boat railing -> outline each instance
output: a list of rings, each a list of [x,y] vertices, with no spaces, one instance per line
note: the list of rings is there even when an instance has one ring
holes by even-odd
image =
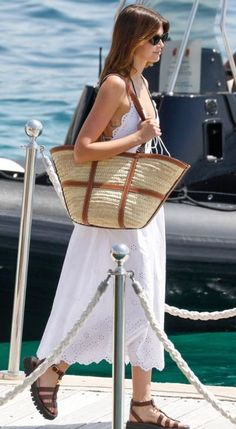
[[[187,21],[186,28],[184,35],[179,48],[177,52],[176,62],[172,72],[169,77],[166,92],[167,94],[172,95],[174,94],[174,91],[186,50],[189,40],[192,27],[198,10],[199,4],[199,0],[195,0],[192,4],[192,7]],[[226,30],[225,21],[226,14],[227,8],[227,0],[223,0],[221,5],[220,18],[220,28],[223,41],[226,53],[232,73],[233,78],[236,86],[236,67],[233,54],[230,45]],[[119,7],[122,8],[124,4]],[[218,86],[221,88],[221,85]]]
[[[184,56],[185,51],[188,43],[191,30],[198,8],[199,4],[199,0],[194,0],[191,11],[188,20],[186,28],[179,50],[176,61],[175,67],[169,81],[168,86],[167,93],[172,96]],[[236,67],[232,50],[231,49],[228,36],[227,35],[225,24],[225,20],[227,8],[227,0],[223,0],[221,5],[220,22],[220,28],[223,41],[226,53],[228,59],[232,74],[235,85],[236,85]]]
[[[178,77],[179,72],[183,59],[189,38],[191,30],[194,20],[198,7],[199,3],[199,0],[195,0],[193,3],[190,13],[183,39],[182,40],[178,53],[175,67],[169,81],[167,91],[168,94],[171,95],[173,94],[175,85]]]
[[[222,9],[221,11],[220,26],[222,37],[224,43],[225,49],[228,59],[231,70],[233,77],[235,85],[236,85],[236,67],[233,54],[231,49],[230,45],[226,31],[225,24],[226,10],[227,4],[227,0],[223,0]]]

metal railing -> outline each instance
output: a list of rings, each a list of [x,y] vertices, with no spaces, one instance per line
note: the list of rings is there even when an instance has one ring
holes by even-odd
[[[168,94],[173,95],[174,89],[178,76],[182,62],[187,45],[194,20],[198,8],[199,2],[199,0],[195,0],[193,4],[187,24],[183,39],[180,46],[177,56],[176,63],[175,67],[169,81],[167,91]]]
[[[178,53],[176,61],[176,65],[170,78],[168,85],[167,92],[169,95],[173,95],[175,86],[183,59],[184,55],[189,39],[190,34],[192,27],[198,8],[199,4],[199,0],[195,0],[193,3],[188,20],[186,28]],[[226,31],[225,25],[225,21],[227,5],[227,0],[223,0],[222,2],[220,18],[220,28],[223,41],[225,49],[228,59],[229,63],[232,73],[235,84],[236,82],[236,67],[234,58]]]
[[[26,123],[25,130],[26,134],[30,137],[30,142],[26,147],[26,156],[24,182],[21,217],[18,250],[15,286],[12,322],[8,371],[9,378],[17,378],[21,376],[19,372],[20,359],[22,339],[24,315],[26,290],[28,270],[28,266],[30,242],[32,219],[32,215],[33,195],[35,183],[35,170],[38,146],[36,142],[37,137],[42,133],[43,127],[40,121],[32,120]]]
[[[228,59],[229,63],[232,73],[235,84],[236,84],[236,67],[233,54],[232,53],[228,39],[226,32],[225,25],[225,19],[226,13],[227,1],[225,0],[223,0],[222,10],[221,11],[220,26],[222,37],[224,43],[225,49]]]

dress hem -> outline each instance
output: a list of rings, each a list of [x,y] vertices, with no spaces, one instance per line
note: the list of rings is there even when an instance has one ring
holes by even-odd
[[[62,361],[69,365],[70,366],[74,364],[86,365],[97,364],[101,363],[102,361],[106,361],[107,363],[112,364],[112,360],[110,358],[106,357],[102,359],[97,360],[93,360],[81,361],[73,359],[74,360],[70,360],[65,357],[62,356],[59,360],[55,360],[54,364],[58,364]],[[136,361],[136,362],[129,360],[131,359],[126,359],[125,361],[125,365],[129,364],[134,367],[138,367],[145,371],[149,371],[153,369],[158,369],[156,370],[161,371],[164,369],[165,365],[160,365],[154,364],[150,366],[144,366],[140,364],[141,363]],[[40,360],[48,358],[40,356],[37,356]]]

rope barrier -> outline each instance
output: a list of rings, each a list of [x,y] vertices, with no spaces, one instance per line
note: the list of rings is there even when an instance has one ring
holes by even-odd
[[[99,285],[94,296],[89,303],[86,309],[82,314],[80,318],[74,325],[63,340],[61,342],[54,350],[50,356],[44,361],[27,377],[24,380],[21,384],[16,386],[13,390],[8,392],[2,397],[0,397],[0,406],[5,404],[10,400],[15,398],[18,394],[22,392],[30,385],[34,382],[53,364],[54,364],[63,351],[70,345],[75,337],[78,333],[83,324],[87,319],[99,301],[101,297],[107,288],[111,275],[110,271],[107,278],[103,281]]]
[[[64,208],[67,210],[64,199],[63,194],[62,188],[54,167],[50,159],[44,152],[44,146],[40,146],[40,151],[42,159],[45,169],[54,188]]]
[[[228,309],[228,310],[209,312],[205,312],[191,311],[184,309],[180,309],[176,307],[165,304],[165,310],[168,314],[186,319],[199,320],[205,321],[210,320],[217,320],[224,319],[236,316],[236,308]]]
[[[152,328],[168,353],[188,380],[196,389],[216,410],[233,423],[236,424],[236,416],[234,416],[222,406],[220,402],[200,381],[184,360],[172,342],[168,338],[165,332],[161,328],[155,318],[155,316],[148,302],[146,295],[139,282],[135,280],[133,271],[127,273],[132,281],[132,285],[136,294],[138,295],[146,316]],[[24,391],[28,386],[32,384],[54,363],[55,363],[62,353],[72,342],[82,326],[98,303],[101,297],[106,290],[111,276],[113,274],[112,270],[109,270],[107,278],[100,283],[94,296],[91,300],[79,319],[61,342],[54,350],[50,356],[46,359],[20,384],[0,398],[0,406],[15,398],[20,393]],[[231,317],[235,315],[236,308],[219,312],[214,312],[210,313],[204,312],[200,313],[195,311],[181,310],[175,307],[171,307],[166,304],[164,309],[172,315],[187,318],[192,318],[195,320],[209,320],[209,314],[215,320],[223,317]]]
[[[147,320],[158,338],[162,342],[164,347],[178,367],[188,380],[204,398],[207,401],[223,416],[236,425],[236,417],[223,407],[221,403],[201,382],[188,365],[174,345],[168,338],[166,334],[161,328],[155,318],[155,315],[150,306],[146,295],[139,282],[135,280],[133,271],[126,274],[131,278],[133,288],[140,300],[141,305],[144,310]],[[0,397],[0,406],[15,398],[20,393],[35,382],[50,366],[57,362],[64,350],[70,346],[81,328],[90,315],[108,286],[111,275],[118,273],[109,270],[107,277],[99,285],[93,297],[80,317],[66,336],[54,350],[50,356],[46,359],[20,384],[16,386],[2,397]],[[170,306],[166,304],[165,311],[174,316],[196,320],[217,320],[225,318],[236,316],[236,308],[228,310],[211,312],[204,312],[190,311]],[[51,181],[62,203],[65,208],[64,200],[61,185],[52,163],[48,157],[43,154],[43,146],[40,150],[45,167]],[[38,127],[38,124],[29,123],[27,128],[29,132],[28,135],[32,138],[32,142],[36,143],[36,136],[35,131],[41,132],[42,128]],[[119,249],[117,256],[125,257],[125,253],[119,253]],[[191,198],[188,195],[188,199],[192,202]],[[117,257],[117,261],[121,259]]]
[[[181,355],[177,350],[174,345],[168,338],[164,331],[160,328],[159,323],[155,320],[155,316],[147,300],[146,295],[139,282],[134,279],[134,275],[131,273],[130,277],[132,281],[132,285],[136,294],[138,295],[146,316],[153,330],[156,334],[160,341],[162,342],[165,349],[169,353],[171,357],[188,380],[207,401],[219,412],[225,417],[233,423],[236,424],[236,416],[234,416],[221,405],[220,401],[216,399],[214,395],[203,385],[184,360]]]

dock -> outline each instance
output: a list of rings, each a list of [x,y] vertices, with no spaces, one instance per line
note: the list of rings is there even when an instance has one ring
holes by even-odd
[[[38,413],[31,400],[29,389],[21,393],[14,399],[0,407],[0,428],[6,427],[17,428],[37,429],[42,427],[46,429],[75,429],[84,427],[84,429],[112,429],[112,378],[87,377],[68,375],[63,377],[58,395],[58,401],[59,415],[55,420],[51,421],[45,419]],[[161,383],[152,383],[153,397],[158,407],[162,409],[166,414],[189,424],[192,429],[236,429],[235,425],[217,412],[213,407],[202,398],[190,384]],[[209,390],[221,401],[227,410],[236,415],[236,387],[209,386]],[[131,380],[125,380],[125,422],[128,418],[130,397],[132,392]],[[1,398],[7,391],[12,390],[15,385],[21,382],[17,380],[0,380],[0,394]]]

